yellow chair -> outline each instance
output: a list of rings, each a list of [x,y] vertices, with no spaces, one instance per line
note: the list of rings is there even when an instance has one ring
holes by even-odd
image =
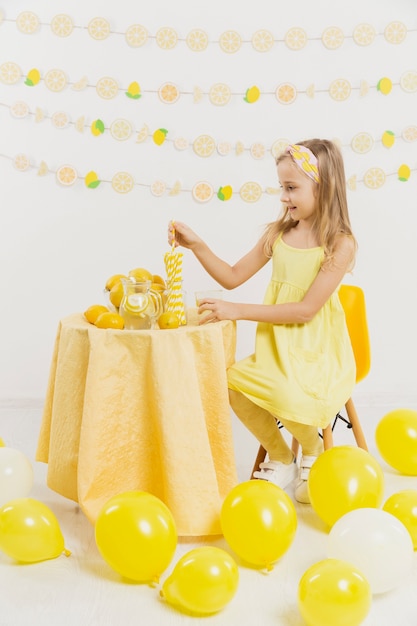
[[[364,292],[360,287],[351,285],[341,285],[338,294],[345,313],[347,326],[356,363],[356,383],[365,378],[370,371],[370,346]],[[333,423],[329,425],[322,431],[324,450],[333,447],[333,431],[338,420],[345,422],[347,427],[351,428],[358,447],[368,450],[366,441],[352,398],[349,398],[345,405],[347,418],[343,417],[339,411],[335,417]],[[265,459],[267,451],[260,445],[252,472],[258,470],[260,465]],[[293,438],[291,448],[297,457],[299,445],[298,441]],[[282,427],[279,421],[277,426]]]

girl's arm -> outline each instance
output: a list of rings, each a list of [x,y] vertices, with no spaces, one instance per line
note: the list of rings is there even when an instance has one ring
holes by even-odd
[[[225,319],[238,320],[245,320],[278,324],[300,324],[308,322],[315,316],[339,285],[350,266],[354,252],[354,244],[351,238],[347,236],[341,236],[336,246],[334,257],[330,266],[320,270],[317,276],[306,293],[302,301],[298,302],[268,305],[260,304],[250,304],[227,302],[219,300],[213,301],[207,301],[201,305],[199,311],[202,312],[206,310],[212,312],[204,318],[206,322]]]
[[[259,240],[257,244],[243,257],[233,266],[227,263],[214,254],[204,241],[185,224],[181,222],[169,223],[168,241],[172,245],[173,241],[176,246],[182,246],[190,249],[210,276],[224,288],[230,290],[240,285],[249,279],[267,263],[270,259],[264,253],[262,240]]]

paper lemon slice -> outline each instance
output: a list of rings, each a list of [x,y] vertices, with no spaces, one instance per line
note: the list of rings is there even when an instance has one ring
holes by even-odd
[[[277,88],[275,94],[278,101],[282,104],[290,104],[294,102],[297,96],[297,91],[294,85],[290,83],[281,83]]]
[[[253,143],[250,148],[250,153],[252,157],[253,158],[258,160],[264,158],[266,150],[264,144],[257,142],[258,143]]]
[[[382,187],[386,180],[386,176],[384,172],[380,167],[374,167],[369,169],[365,172],[364,179],[364,183],[368,188],[372,189],[376,189]]]
[[[287,47],[293,50],[299,50],[305,47],[307,40],[307,34],[302,28],[294,27],[287,32],[284,40]]]
[[[315,86],[314,84],[310,84],[306,89],[306,95],[310,98],[314,98],[315,94]]]
[[[30,166],[30,160],[28,156],[26,154],[20,153],[15,156],[13,160],[13,164],[14,166],[17,170],[22,172],[27,170]]]
[[[360,81],[359,95],[362,97],[368,94],[369,92],[369,84],[367,81],[361,80],[363,81]]]
[[[217,151],[220,156],[226,156],[230,153],[232,149],[232,145],[230,142],[222,141],[217,144]]]
[[[19,14],[16,20],[16,25],[19,31],[26,34],[32,34],[38,29],[39,25],[39,19],[36,14],[29,11],[26,11]]]
[[[178,195],[181,191],[181,185],[180,181],[176,181],[173,186],[170,190],[168,195],[171,196]]]
[[[166,82],[160,87],[158,91],[158,95],[161,101],[166,104],[172,104],[178,101],[180,94],[179,90],[176,85],[170,82]]]
[[[146,43],[148,39],[148,33],[145,27],[139,24],[132,24],[127,30],[125,34],[125,38],[128,45],[135,48],[140,47]]]
[[[272,155],[275,159],[279,157],[290,143],[291,142],[287,139],[283,138],[276,140],[273,144],[271,148],[271,153]]]
[[[187,139],[183,137],[176,137],[173,143],[175,148],[180,151],[187,149],[189,145],[189,143]]]
[[[42,176],[46,175],[49,171],[48,167],[45,161],[41,161],[38,169],[37,174],[38,176]]]
[[[251,42],[254,49],[259,52],[267,52],[271,50],[274,44],[274,37],[269,30],[262,29],[257,31],[253,34]]]
[[[0,82],[9,85],[16,84],[20,79],[22,75],[22,72],[20,68],[16,63],[12,62],[4,62],[0,67]]]
[[[352,150],[357,153],[362,154],[369,152],[372,148],[374,144],[374,140],[370,134],[365,132],[362,132],[355,135],[352,140],[351,143]]]
[[[369,45],[374,41],[376,34],[374,27],[366,23],[362,23],[355,27],[353,34],[353,39],[356,44],[361,46],[365,46]]]
[[[204,181],[200,181],[193,186],[192,192],[192,196],[196,201],[200,203],[204,203],[210,201],[214,194],[213,187],[208,183]]]
[[[417,140],[417,126],[413,125],[410,125],[405,128],[402,133],[402,138],[407,142],[412,142]]]
[[[17,101],[10,107],[10,111],[13,117],[18,118],[22,118],[26,117],[29,113],[29,107],[26,102],[21,101]]]
[[[407,71],[401,75],[400,80],[400,85],[403,90],[408,93],[412,93],[417,91],[417,71]]]
[[[241,198],[246,202],[252,203],[256,202],[260,199],[262,194],[262,190],[261,186],[257,183],[252,181],[244,184],[241,188],[239,193]]]
[[[240,34],[233,30],[228,30],[221,34],[219,41],[219,45],[223,52],[229,53],[233,53],[237,52],[240,48],[242,44],[242,40]]]
[[[280,189],[275,187],[267,187],[265,190],[268,195],[277,195],[280,193]]]
[[[332,50],[339,48],[343,44],[344,40],[344,35],[342,30],[338,27],[328,27],[323,33],[321,38],[323,43],[325,47]]]
[[[58,69],[52,69],[47,72],[44,77],[44,81],[46,86],[50,91],[55,92],[60,92],[65,88],[67,83],[67,79],[65,74],[62,70]]]
[[[56,173],[56,177],[59,183],[64,186],[70,186],[74,184],[78,177],[77,173],[75,169],[72,165],[63,165],[58,169]]]
[[[72,89],[76,91],[79,91],[84,90],[88,83],[88,80],[86,76],[83,76],[80,80],[76,82],[72,85]]]
[[[118,93],[119,89],[118,84],[113,78],[109,77],[103,77],[97,82],[96,87],[96,91],[99,96],[104,99],[109,100],[114,98]]]
[[[221,83],[215,83],[210,89],[209,94],[209,98],[211,103],[218,106],[222,106],[226,105],[230,101],[231,95],[231,91],[228,85]]]
[[[76,130],[79,132],[84,132],[85,126],[85,116],[80,116],[76,121],[74,125]]]
[[[384,35],[386,40],[390,43],[394,44],[398,44],[402,43],[405,39],[407,34],[407,27],[402,22],[398,21],[393,21],[388,24],[384,31]]]
[[[351,91],[351,86],[348,80],[342,79],[335,79],[330,85],[329,89],[329,93],[331,98],[337,101],[343,101],[349,98]]]
[[[38,122],[36,123],[43,121],[45,117],[45,113],[44,112],[41,108],[37,107],[35,111],[35,122]]]
[[[163,195],[166,191],[167,187],[165,182],[161,180],[156,180],[151,184],[150,189],[151,192],[153,196],[159,197]]]
[[[51,117],[51,122],[56,128],[61,129],[62,129],[68,126],[69,122],[69,117],[67,113],[62,111],[59,111],[54,113]]]
[[[149,135],[149,128],[147,124],[144,124],[138,132],[136,139],[136,143],[141,143],[146,140]]]
[[[168,27],[163,27],[158,30],[155,36],[156,43],[161,49],[168,50],[173,48],[176,46],[178,38],[176,31],[172,28]]]
[[[356,175],[351,175],[347,181],[347,188],[352,191],[355,191],[357,187],[357,179]]]
[[[119,119],[114,120],[110,126],[110,133],[113,138],[119,141],[123,141],[129,139],[132,133],[132,127],[129,121],[120,117]]]
[[[89,34],[93,39],[98,40],[104,40],[109,36],[110,32],[110,26],[109,22],[105,19],[101,17],[96,17],[91,20],[88,25],[87,29]]]
[[[209,43],[208,36],[205,31],[198,29],[192,29],[188,34],[186,38],[186,42],[189,48],[193,51],[197,52],[202,51],[206,49]]]
[[[243,142],[239,141],[236,144],[235,148],[235,152],[238,156],[244,153],[245,149]]]
[[[195,86],[193,90],[193,102],[196,103],[200,102],[202,100],[203,96],[203,92],[201,88],[197,86]]]
[[[215,150],[216,146],[214,139],[208,135],[200,135],[194,140],[193,145],[193,149],[196,154],[201,157],[208,157],[212,155]]]
[[[57,36],[61,37],[65,37],[69,36],[72,32],[74,27],[72,20],[68,15],[64,14],[60,14],[55,16],[54,16],[50,24],[52,32]]]
[[[111,183],[113,188],[116,192],[124,194],[129,192],[133,189],[134,183],[133,177],[129,173],[125,172],[117,172],[113,177]]]

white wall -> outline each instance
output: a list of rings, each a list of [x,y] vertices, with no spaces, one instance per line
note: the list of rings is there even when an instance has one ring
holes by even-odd
[[[240,1],[162,0],[138,3],[103,0],[75,1],[18,0],[3,3],[4,20],[0,27],[0,65],[9,60],[18,64],[24,75],[35,66],[44,74],[52,68],[63,69],[70,84],[59,93],[52,93],[43,82],[29,89],[22,79],[12,86],[0,82],[1,295],[0,354],[0,400],[44,397],[56,328],[60,318],[102,300],[102,289],[108,276],[140,265],[162,274],[168,219],[184,220],[205,237],[218,254],[233,262],[254,244],[265,223],[275,218],[279,210],[279,197],[265,194],[253,205],[241,201],[237,190],[248,180],[258,181],[263,189],[276,186],[275,165],[269,151],[263,160],[254,160],[247,149],[258,140],[268,147],[277,139],[297,140],[314,135],[341,140],[348,178],[357,174],[357,191],[349,191],[350,214],[360,247],[355,273],[347,279],[365,288],[373,355],[372,370],[360,389],[373,394],[394,393],[400,398],[415,389],[417,334],[415,320],[417,142],[407,144],[400,135],[407,125],[416,124],[417,92],[407,93],[398,85],[402,73],[417,69],[416,0],[329,1],[291,3],[263,0],[248,5]],[[87,125],[99,117],[108,125],[116,118],[128,119],[137,131],[146,123],[152,131],[161,126],[169,130],[168,138],[185,137],[191,146],[180,153],[170,140],[158,148],[150,139],[138,145],[134,137],[122,143],[114,140],[108,130],[100,137],[93,137],[88,128],[81,134],[73,126],[82,115]],[[74,165],[81,177],[92,169],[109,182],[116,171],[131,171],[137,183],[130,194],[117,194],[106,181],[94,190],[87,189],[81,178],[70,188],[61,187],[53,174],[65,162]],[[161,50],[152,37],[141,49],[128,47],[122,34],[133,23],[143,24],[152,36],[163,26],[173,27],[181,39],[173,50]],[[197,157],[191,147],[194,138],[207,132],[217,141],[243,142],[247,150],[241,155]],[[139,101],[129,100],[122,92],[109,102],[97,96],[95,85],[102,76],[114,77],[122,88],[137,79],[145,93]],[[230,201],[222,203],[215,197],[206,205],[194,202],[190,190],[198,180],[208,180],[216,188],[230,183],[236,192]],[[205,92],[216,82],[228,83],[235,95],[225,107],[213,106],[206,95],[196,104],[191,94],[196,85]],[[189,293],[212,284],[187,250],[184,260],[184,284]],[[229,296],[232,300],[261,300],[270,272],[266,270]],[[48,25],[58,13],[69,14],[77,28],[66,39],[55,36]],[[239,32],[245,42],[236,54],[225,54],[216,42],[228,28]],[[205,29],[211,42],[204,52],[192,52],[183,40],[191,28]],[[268,28],[277,40],[271,52],[257,53],[250,43],[253,32]],[[85,27],[97,15],[108,19],[112,32],[105,41],[92,40]],[[16,17],[24,11],[33,11],[42,21],[37,33],[24,35],[16,27]],[[290,50],[282,40],[289,29],[299,26],[309,35],[306,47],[299,51]],[[320,37],[328,26],[339,26],[347,38],[338,50],[327,50]],[[376,165],[389,175],[380,190],[369,190],[361,181],[366,170]],[[182,93],[178,102],[169,106],[160,102],[155,92],[166,80],[175,83]],[[358,23],[370,23],[378,34],[373,43],[361,48],[351,37]],[[384,30],[391,21],[402,21],[409,31],[403,44],[390,44],[384,36]],[[328,91],[331,81],[345,77],[353,87],[350,97],[342,102],[333,101]],[[238,358],[252,351],[254,324],[239,323]],[[281,105],[274,96],[276,86],[291,81],[300,92],[294,104]],[[358,132],[368,132],[376,141],[368,154],[355,154],[349,143]],[[148,186],[160,178],[171,188],[179,180],[183,188],[177,196],[153,197]],[[49,119],[55,111],[66,111],[72,123],[58,131]],[[30,155],[32,169],[19,173],[11,163],[18,153]],[[255,83],[263,92],[258,102],[249,106],[242,98],[245,90]],[[26,101],[32,114],[15,120],[9,108],[17,101]],[[397,182],[395,172],[402,162],[413,168],[410,182]],[[375,86],[384,75],[394,82],[392,93],[383,97]],[[390,150],[381,146],[380,137],[389,128],[398,138]],[[70,85],[87,76],[89,86],[77,92]],[[43,177],[37,174],[40,162],[45,160],[51,172]],[[369,94],[360,96],[361,80],[369,84]],[[37,123],[33,117],[37,109],[44,111],[45,119]],[[314,99],[304,93],[311,83],[316,87]]]

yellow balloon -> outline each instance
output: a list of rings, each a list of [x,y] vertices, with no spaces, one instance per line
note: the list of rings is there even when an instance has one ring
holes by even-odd
[[[31,563],[55,558],[64,552],[67,556],[71,553],[65,549],[63,536],[57,519],[52,511],[43,503],[31,498],[18,498],[8,502],[0,508],[0,550],[17,561]]]
[[[370,584],[360,571],[349,563],[336,559],[326,559],[316,563],[305,572],[300,580],[298,588],[298,605],[302,616],[308,626],[360,626],[371,608],[372,595]]]
[[[310,471],[308,482],[308,489],[312,507],[323,521],[330,526],[346,513],[352,510],[364,507],[377,508],[381,505],[384,492],[384,478],[382,469],[374,457],[368,452],[361,448],[353,446],[336,446],[327,450],[318,457]]]
[[[378,450],[385,462],[400,473],[407,475],[417,475],[417,411],[408,409],[399,409],[387,413],[380,421],[377,425],[375,433],[375,438]]]
[[[218,612],[231,601],[238,587],[239,575],[237,564],[229,554],[220,548],[206,546],[194,549],[185,554],[177,563],[173,571],[163,584],[160,594],[169,603],[176,608],[193,615],[208,615]]]
[[[5,447],[5,443],[3,439],[0,437],[0,447]]]
[[[404,490],[393,494],[387,499],[383,506],[383,510],[395,516],[398,520],[402,522],[409,532],[413,543],[414,550],[417,550],[417,490]]]
[[[260,480],[251,480],[241,483],[233,488],[226,497],[222,505],[220,517],[222,531],[227,542],[234,552],[245,562],[257,568],[272,569],[272,565],[287,551],[294,539],[297,527],[297,518],[294,505],[289,496],[279,487],[269,482]]]
[[[95,538],[97,546],[104,560],[117,572],[123,577],[142,583],[158,582],[160,576],[170,563],[173,557],[177,543],[177,532],[173,516],[167,506],[159,499],[150,493],[139,491],[130,491],[112,497],[104,506],[98,516],[95,526]]]

